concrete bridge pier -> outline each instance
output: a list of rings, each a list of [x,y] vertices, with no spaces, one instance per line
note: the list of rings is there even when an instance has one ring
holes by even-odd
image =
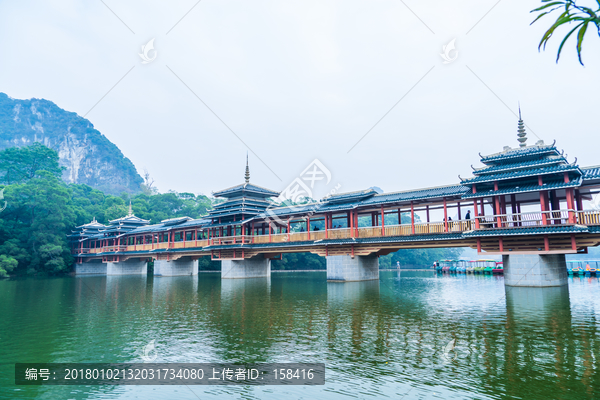
[[[129,260],[117,262],[109,262],[93,261],[75,265],[75,274],[78,275],[143,275],[147,273],[147,263],[145,259],[129,259]]]
[[[379,280],[379,259],[377,255],[372,254],[367,256],[361,256],[339,255],[326,257],[327,269],[327,280],[334,282],[343,282],[358,281]]]
[[[271,260],[261,255],[259,255],[248,259],[238,260],[221,260],[221,278],[224,279],[249,278],[264,277],[271,277]]]
[[[565,254],[535,255],[528,255],[516,254],[514,255],[503,255],[504,273],[505,286],[524,287],[551,287],[567,285],[568,281],[568,275],[566,265]]]
[[[193,259],[190,257],[183,257],[176,260],[154,260],[154,276],[189,276],[198,274],[198,261]]]

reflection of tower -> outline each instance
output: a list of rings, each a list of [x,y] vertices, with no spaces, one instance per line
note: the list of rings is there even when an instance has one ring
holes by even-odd
[[[569,367],[564,357],[574,358],[580,356],[572,353],[579,351],[569,346],[573,337],[568,284],[556,287],[505,287],[507,314],[505,349],[498,348],[490,354],[505,354],[505,370],[514,376],[506,376],[507,381],[519,381],[518,377],[527,375],[534,379],[531,374],[531,370],[536,362],[546,362],[556,376],[557,382],[552,381],[567,391]],[[524,386],[514,385],[509,387],[508,397],[517,396],[520,391],[525,390]],[[544,353],[551,353],[552,360],[535,361],[542,347]],[[553,348],[549,348],[549,344],[553,344]],[[545,368],[541,364],[538,368]]]
[[[369,280],[371,281],[349,282],[340,283],[336,282],[331,282],[327,283],[327,293],[328,313],[330,317],[328,333],[330,339],[335,342],[330,344],[337,347],[341,343],[350,343],[352,349],[353,357],[361,356],[364,344],[364,338],[365,320],[379,312],[380,297],[379,284],[379,280]],[[346,336],[349,332],[350,337],[343,337],[342,335]]]
[[[210,314],[210,318],[222,334],[219,342],[215,347],[218,359],[229,360],[239,358],[241,346],[250,354],[257,354],[267,359],[274,336],[277,336],[281,320],[287,317],[287,310],[276,307],[271,307],[271,277],[259,277],[261,278],[225,279],[220,280],[220,303]]]

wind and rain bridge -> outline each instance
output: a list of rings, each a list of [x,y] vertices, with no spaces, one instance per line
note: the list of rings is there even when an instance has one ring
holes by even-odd
[[[222,279],[264,277],[270,276],[270,262],[285,253],[310,252],[327,258],[327,279],[333,281],[358,281],[379,279],[379,257],[401,249],[453,247],[470,247],[482,254],[503,255],[505,284],[509,286],[560,286],[567,283],[566,254],[586,253],[588,248],[600,244],[600,209],[583,209],[600,189],[600,166],[580,167],[576,160],[570,164],[557,146],[539,141],[533,145],[527,145],[524,124],[520,118],[518,126],[518,148],[504,147],[502,152],[480,157],[481,167],[473,169],[473,176],[452,185],[382,194],[373,189],[330,195],[315,203],[298,206],[275,206],[272,200],[281,193],[252,184],[247,165],[244,183],[212,194],[225,200],[200,219],[185,217],[170,219],[155,225],[135,216],[130,208],[128,215],[103,225],[96,221],[77,227],[69,237],[76,260],[76,274],[145,274],[147,262],[153,260],[155,276],[197,275],[199,257],[209,257],[222,263]]]

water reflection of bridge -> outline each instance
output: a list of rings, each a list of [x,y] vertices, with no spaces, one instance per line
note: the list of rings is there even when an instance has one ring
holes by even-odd
[[[154,260],[154,275],[188,275],[197,273],[195,260],[206,255],[222,263],[222,278],[245,278],[270,275],[270,260],[290,252],[311,252],[327,258],[327,279],[339,281],[357,281],[378,279],[378,257],[403,248],[448,247],[471,247],[487,254],[499,254],[504,257],[506,284],[512,286],[560,286],[567,282],[565,254],[586,252],[588,247],[600,244],[600,210],[585,210],[584,205],[600,187],[600,167],[579,167],[576,162],[570,163],[554,144],[547,145],[540,141],[530,146],[525,145],[524,123],[519,120],[519,147],[480,157],[484,167],[474,169],[473,176],[453,185],[393,193],[379,193],[373,189],[327,196],[321,202],[302,206],[273,207],[269,199],[281,194],[252,184],[247,166],[245,183],[213,194],[226,200],[214,207],[206,218],[194,220],[187,217],[166,220],[154,225],[133,215],[131,209],[128,216],[113,221],[107,226],[94,222],[80,227],[71,235],[74,255],[78,258],[77,273],[129,274],[144,273],[146,260]]]

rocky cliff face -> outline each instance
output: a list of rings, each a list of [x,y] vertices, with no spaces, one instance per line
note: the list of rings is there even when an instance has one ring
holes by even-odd
[[[106,193],[119,194],[123,192],[135,193],[140,191],[140,185],[143,181],[130,160],[123,155],[120,149],[94,128],[90,122],[74,113],[63,110],[50,101],[42,99],[19,100],[11,98],[4,93],[0,93],[0,149],[16,146],[27,146],[37,141],[58,152],[61,166],[65,167],[63,178],[65,182],[84,184],[100,189]]]

